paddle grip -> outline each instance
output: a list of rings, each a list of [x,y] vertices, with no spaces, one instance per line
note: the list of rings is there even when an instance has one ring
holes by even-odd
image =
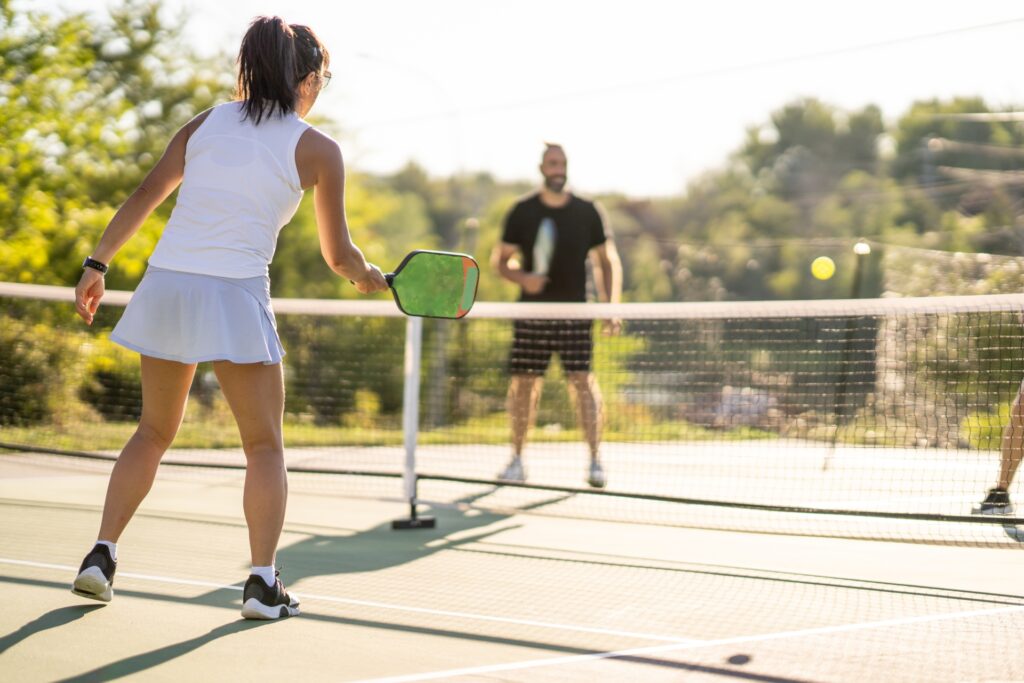
[[[385,273],[384,277],[388,286],[393,288],[394,277],[395,279],[395,273]],[[350,280],[350,284],[354,285],[354,281]]]

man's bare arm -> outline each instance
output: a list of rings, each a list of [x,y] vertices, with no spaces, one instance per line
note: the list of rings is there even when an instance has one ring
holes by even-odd
[[[511,261],[519,252],[519,246],[503,242],[499,242],[492,255],[492,265],[502,278],[522,287],[524,291],[530,294],[539,294],[549,279],[545,276],[525,271],[520,267],[513,267]]]
[[[613,240],[609,239],[590,250],[590,257],[592,262],[599,300],[603,302],[617,303],[621,302],[622,282],[622,270],[621,261]]]

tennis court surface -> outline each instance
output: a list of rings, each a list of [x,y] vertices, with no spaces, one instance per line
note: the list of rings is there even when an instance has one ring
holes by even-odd
[[[248,570],[248,546],[241,509],[242,455],[218,392],[200,371],[184,426],[146,501],[121,540],[114,601],[106,606],[79,599],[68,590],[78,563],[95,538],[109,469],[137,409],[130,359],[103,341],[104,320],[86,332],[60,318],[61,291],[48,299],[11,295],[4,303],[4,328],[26,342],[7,346],[0,432],[0,583],[7,602],[0,618],[0,669],[7,680],[220,680],[276,678],[343,681],[866,681],[1024,681],[1023,519],[971,514],[998,472],[1000,421],[1024,373],[1020,296],[812,305],[805,309],[680,306],[626,309],[624,335],[596,338],[595,370],[605,397],[607,489],[593,492],[584,484],[587,455],[557,368],[549,376],[522,486],[495,482],[509,453],[503,360],[510,342],[509,309],[481,305],[465,323],[431,323],[420,330],[415,457],[404,448],[401,424],[411,329],[400,319],[365,308],[335,317],[299,301],[277,307],[287,347],[289,510],[278,558],[284,581],[303,600],[301,617],[257,624],[240,619],[240,589]],[[397,531],[390,524],[409,515],[410,493],[437,527]],[[581,316],[583,312],[531,308],[531,319]],[[33,403],[43,385],[53,394]],[[1022,501],[1019,481],[1009,493]]]
[[[544,515],[544,506],[569,506],[564,495],[509,496],[491,488],[444,484],[427,487],[438,528],[396,533],[389,527],[402,505],[379,481],[325,483],[318,477],[293,475],[289,517],[277,562],[304,605],[302,617],[258,625],[239,619],[241,581],[245,578],[247,550],[237,472],[166,469],[123,539],[114,601],[105,607],[76,598],[67,588],[95,532],[108,464],[37,455],[6,455],[0,461],[2,518],[0,578],[9,601],[3,614],[0,662],[15,680],[214,679],[286,676],[311,680],[725,680],[794,681],[877,680],[1009,680],[1024,678],[1020,640],[1024,619],[1020,553],[1001,549],[704,530]],[[495,511],[513,503],[533,511],[522,514]]]

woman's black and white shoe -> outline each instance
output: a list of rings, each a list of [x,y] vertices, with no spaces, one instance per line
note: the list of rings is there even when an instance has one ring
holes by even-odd
[[[299,614],[299,600],[294,596],[288,593],[275,572],[275,585],[271,587],[260,577],[254,574],[249,576],[243,588],[243,606],[240,614],[247,619],[270,620],[288,616],[295,616]]]
[[[82,597],[107,602],[111,601],[113,594],[112,585],[117,563],[111,556],[109,548],[102,544],[97,544],[84,559],[72,588],[73,593]]]

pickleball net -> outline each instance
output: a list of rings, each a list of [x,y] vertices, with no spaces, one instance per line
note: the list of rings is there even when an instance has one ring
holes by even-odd
[[[387,301],[274,300],[286,356],[286,446],[291,471],[314,487],[342,478],[400,498],[409,494],[396,479],[416,482],[418,501],[622,521],[763,532],[1018,547],[1021,515],[984,516],[971,513],[998,479],[1001,442],[1024,371],[1024,294],[857,300],[647,304],[478,304],[467,320],[423,322],[421,344],[407,345],[411,327]],[[115,455],[134,428],[141,407],[137,357],[105,339],[128,295],[112,293],[92,329],[73,317],[69,289],[6,285],[0,288],[0,445],[10,453],[109,458]],[[164,462],[188,470],[244,466],[235,429],[209,365],[199,366],[184,425]],[[536,407],[536,420],[523,452],[525,481],[498,482],[510,456],[509,369],[536,368],[548,345],[586,357],[580,326],[593,327],[592,384],[577,385],[580,366],[550,363]],[[575,386],[601,396],[599,457],[607,475],[606,488],[588,486],[590,449],[576,409]],[[415,463],[409,466],[403,444],[402,413],[409,353],[419,358]],[[530,330],[532,342],[513,345],[516,322]],[[601,330],[608,319],[622,320],[622,333],[607,337]],[[1009,491],[1011,499],[1024,501],[1018,480]]]

